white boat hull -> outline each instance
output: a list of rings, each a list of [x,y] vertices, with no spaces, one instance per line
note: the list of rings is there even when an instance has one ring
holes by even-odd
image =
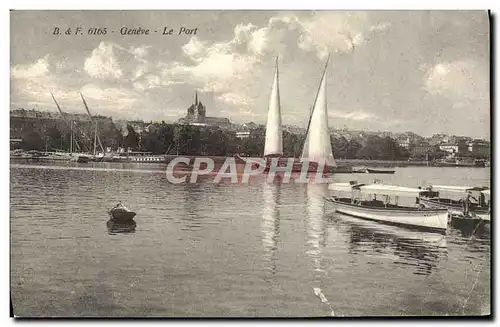
[[[89,156],[85,154],[74,153],[70,154],[70,161],[75,162],[82,163],[86,163],[90,161],[90,156]]]
[[[446,209],[432,209],[414,210],[402,208],[388,208],[368,207],[340,202],[333,199],[328,199],[328,202],[332,203],[335,207],[335,211],[344,214],[355,217],[376,221],[397,225],[416,227],[420,227],[428,229],[444,231],[447,229],[448,219],[448,213]]]
[[[447,209],[449,213],[452,217],[457,217],[463,216],[463,208],[459,206],[453,206],[448,204],[444,202],[437,202],[434,200],[422,198],[421,197],[420,201],[425,207],[435,209]],[[490,221],[490,213],[486,212],[484,209],[480,210],[476,210],[472,207],[470,215],[473,219],[478,219]]]
[[[477,219],[486,220],[484,221],[488,221],[492,220],[490,218],[490,213],[477,213],[475,214]]]

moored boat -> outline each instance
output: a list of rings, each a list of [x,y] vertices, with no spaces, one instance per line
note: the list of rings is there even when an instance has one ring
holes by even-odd
[[[80,163],[88,163],[90,160],[90,156],[83,154],[73,153],[72,152],[70,161]]]
[[[347,197],[333,196],[325,200],[335,205],[335,211],[344,214],[359,218],[397,225],[421,228],[434,231],[445,232],[447,228],[448,216],[448,211],[445,209],[435,209],[397,204],[400,197],[415,197],[419,199],[428,192],[428,190],[381,184],[334,183],[329,185],[329,191],[351,194]],[[377,199],[377,195],[383,197],[384,201]],[[393,203],[389,200],[393,198]]]
[[[136,215],[136,213],[128,209],[128,208],[121,204],[121,202],[107,212],[109,214],[111,219],[117,222],[126,222],[132,220]]]
[[[491,201],[490,190],[486,187],[453,186],[439,185],[432,185],[427,188],[435,192],[420,199],[420,203],[429,208],[434,208],[447,209],[451,216],[455,218],[470,219],[475,219],[490,220]],[[442,197],[443,192],[450,195],[447,197]]]
[[[366,168],[356,168],[358,169],[353,169],[352,173],[359,173],[376,174],[394,174],[395,172],[395,170],[382,169]]]
[[[367,173],[378,174],[394,174],[395,172],[395,170],[388,170],[380,169],[366,168]]]

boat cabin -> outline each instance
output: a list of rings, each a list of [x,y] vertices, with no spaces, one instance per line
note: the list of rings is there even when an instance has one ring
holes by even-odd
[[[374,183],[375,184],[359,184],[356,182],[350,182],[348,183],[333,183],[328,186],[330,191],[342,193],[349,196],[340,197],[334,196],[335,200],[342,203],[348,203],[362,206],[386,208],[423,208],[423,206],[419,203],[422,196],[438,195],[438,193],[427,189],[417,188],[412,188]],[[415,199],[413,202],[411,199]]]
[[[475,207],[488,207],[490,199],[489,187],[480,187],[458,186],[432,185],[428,188],[434,191],[437,191],[442,194],[446,194],[446,197],[434,196],[427,196],[427,200],[451,206],[462,206],[463,201],[468,201],[471,209]]]
[[[438,231],[441,233],[447,229],[448,213],[447,209],[433,209],[425,208],[419,201],[424,193],[430,191],[419,188],[412,188],[380,184],[359,184],[353,182],[349,183],[334,183],[329,185],[329,190],[334,192],[349,193],[350,197],[333,197],[327,200],[335,205],[335,211],[339,213],[364,219],[377,221],[388,224],[399,225],[410,227],[424,228],[427,230]]]

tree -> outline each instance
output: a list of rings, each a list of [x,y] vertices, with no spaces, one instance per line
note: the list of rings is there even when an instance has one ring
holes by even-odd
[[[139,135],[138,135],[130,124],[127,124],[127,135],[125,136],[124,145],[125,148],[135,150],[139,149],[140,145],[140,142],[139,144],[140,139]]]
[[[300,145],[301,145],[301,138],[299,135],[290,133],[291,132],[284,131],[283,134],[283,148],[284,156],[289,157],[296,157],[300,155],[302,149]]]
[[[31,132],[26,135],[26,136],[21,143],[21,148],[27,150],[37,150],[41,151],[45,149],[45,142],[42,137],[38,132]]]
[[[46,136],[47,146],[48,150],[61,149],[63,144],[63,136],[60,130],[58,129],[54,126],[48,128],[46,132]]]

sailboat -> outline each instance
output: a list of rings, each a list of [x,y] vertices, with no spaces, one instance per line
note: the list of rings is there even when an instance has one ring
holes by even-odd
[[[92,124],[93,122],[94,124],[94,132],[93,151],[93,155],[91,158],[92,161],[100,161],[104,158],[105,154],[105,151],[99,136],[98,133],[98,121],[93,119],[87,104],[84,97],[82,93],[80,93],[80,95],[87,113]],[[97,155],[97,143],[98,143],[101,149],[101,153]]]
[[[328,123],[327,98],[326,79],[326,75],[329,59],[328,57],[323,73],[312,111],[310,117],[302,153],[300,160],[301,165],[307,164],[308,166],[307,172],[315,172],[323,165],[323,173],[331,172],[336,165],[333,155],[330,138]]]
[[[68,126],[70,129],[70,138],[71,136],[70,143],[69,156],[66,158],[73,162],[85,163],[89,161],[90,157],[85,154],[77,152],[73,152],[73,143],[75,144],[77,151],[81,151],[81,148],[78,142],[74,136],[74,121],[68,121],[54,96],[52,92],[50,92],[51,95],[53,99],[62,118]]]
[[[331,145],[328,124],[326,88],[326,76],[328,61],[327,59],[315,101],[315,102],[310,114],[308,127],[302,153],[299,159],[294,160],[292,172],[316,172],[321,167],[323,167],[323,173],[329,173],[336,166]],[[289,158],[282,157],[283,153],[282,127],[279,91],[279,72],[277,62],[276,67],[275,76],[271,93],[269,109],[266,130],[266,134],[264,151],[265,167],[264,172],[269,171],[271,164],[272,158],[279,158],[277,166],[285,166]],[[249,159],[238,156],[242,161],[247,162]],[[302,169],[304,165],[308,165],[306,169]]]
[[[267,170],[271,162],[270,158],[281,158],[283,154],[283,142],[280,100],[279,87],[279,79],[278,56],[276,59],[276,65],[274,79],[271,91],[265,136],[264,157],[266,161],[266,168]],[[251,159],[242,157],[237,154],[236,157],[246,163]],[[254,165],[258,165],[256,162]]]

